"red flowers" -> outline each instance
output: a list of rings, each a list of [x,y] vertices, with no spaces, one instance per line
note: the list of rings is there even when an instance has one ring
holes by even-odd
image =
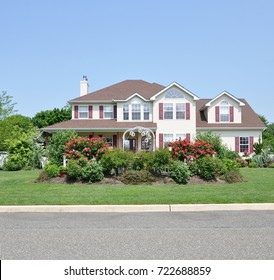
[[[108,147],[108,143],[107,145],[105,138],[98,138],[78,137],[74,137],[69,140],[71,141],[67,143],[65,147],[65,153],[67,158],[70,159],[78,159],[81,157],[83,157],[89,160],[96,158],[97,160],[101,158],[103,154],[107,151]]]
[[[187,139],[184,140],[177,140],[174,142],[170,144],[170,145],[172,149],[172,157],[183,161],[185,160],[190,161],[188,160],[192,160],[195,158],[197,159],[201,157],[206,155],[211,156],[217,153],[212,149],[214,144],[210,144],[206,141],[202,140],[197,140],[193,143],[192,143]]]

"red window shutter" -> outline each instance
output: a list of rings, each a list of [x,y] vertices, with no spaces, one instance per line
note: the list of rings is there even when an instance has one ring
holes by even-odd
[[[239,153],[240,151],[240,142],[239,144],[240,140],[239,137],[235,137],[235,151]]]
[[[234,122],[234,107],[232,106],[230,106],[230,122]]]
[[[117,147],[117,135],[113,135],[113,147]]]
[[[163,103],[159,103],[159,120],[163,120]]]
[[[163,148],[164,144],[163,146],[164,143],[163,142],[163,135],[161,132],[159,135],[159,148]]]
[[[186,120],[190,120],[190,103],[186,103]]]
[[[190,133],[186,133],[186,139],[190,141]]]
[[[104,118],[104,107],[103,106],[99,106],[99,118],[102,119]]]
[[[254,149],[253,144],[254,146],[254,138],[255,137],[251,136],[249,138],[249,151],[252,155]]]
[[[75,105],[74,108],[74,118],[77,119],[78,119],[78,105]]]
[[[89,106],[89,118],[92,119],[93,115],[93,106]]]
[[[219,116],[220,118],[220,111],[219,106],[216,106],[215,109],[215,122],[219,122],[220,121]]]
[[[116,120],[117,116],[117,105],[114,105],[114,117]]]

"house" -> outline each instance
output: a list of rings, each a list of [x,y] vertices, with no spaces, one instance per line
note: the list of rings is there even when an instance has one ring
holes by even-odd
[[[141,80],[126,80],[99,90],[89,93],[88,79],[85,75],[80,83],[80,96],[68,102],[72,105],[72,119],[43,128],[45,132],[52,134],[59,130],[75,130],[79,135],[93,137],[104,137],[111,146],[135,151],[145,149],[154,149],[163,147],[175,139],[185,139],[194,140],[197,132],[211,131],[219,135],[223,141],[230,149],[240,153],[246,151],[253,152],[253,144],[259,140],[265,127],[263,123],[252,109],[245,99],[240,99],[225,91],[221,93],[212,99],[201,99],[193,93],[175,82],[166,87],[156,83],[151,83]]]

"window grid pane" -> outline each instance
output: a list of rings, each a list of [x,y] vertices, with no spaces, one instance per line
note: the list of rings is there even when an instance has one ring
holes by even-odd
[[[229,106],[220,106],[220,121],[223,122],[229,122],[230,118]]]
[[[249,150],[249,138],[247,137],[240,137],[240,152],[250,151]]]
[[[123,119],[125,120],[129,120],[129,105],[127,104],[123,106]]]
[[[173,119],[173,104],[171,103],[164,103],[164,109],[163,107],[164,111],[164,119]]]
[[[132,120],[140,120],[141,118],[141,108],[140,104],[132,104]]]
[[[164,134],[164,146],[170,145],[168,144],[173,141],[173,134]]]
[[[82,119],[88,118],[88,106],[80,106],[78,107],[79,113],[79,118],[84,118]]]
[[[149,104],[144,104],[144,108],[143,106],[144,112],[144,120],[149,120]]]
[[[114,115],[113,112],[113,106],[109,105],[105,105],[104,108],[104,118],[108,119],[112,119]]]
[[[108,145],[112,147],[113,145],[113,136],[111,135],[103,135],[103,138],[105,138],[107,143],[108,143]]]

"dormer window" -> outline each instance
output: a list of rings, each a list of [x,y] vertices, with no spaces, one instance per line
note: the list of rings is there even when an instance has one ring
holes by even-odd
[[[220,121],[223,122],[229,122],[230,120],[230,107],[228,102],[224,100],[220,104]]]

